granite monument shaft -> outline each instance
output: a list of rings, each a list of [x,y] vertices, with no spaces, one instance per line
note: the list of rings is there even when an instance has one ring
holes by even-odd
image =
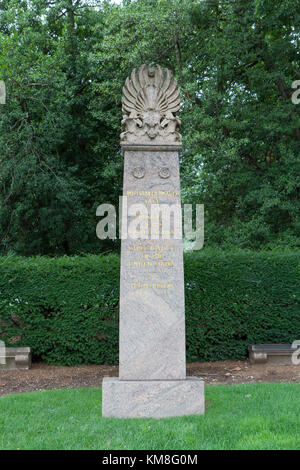
[[[108,378],[103,380],[103,416],[122,417],[160,417],[204,413],[204,391],[203,382],[196,378],[186,378],[184,282],[179,165],[178,153],[181,148],[180,120],[176,114],[180,108],[180,91],[169,70],[143,65],[126,80],[123,90],[123,114],[121,140],[124,157],[123,195],[127,205],[125,226],[135,225],[135,237],[124,237],[121,246],[120,309],[120,361],[119,378]],[[146,212],[130,218],[130,209],[138,204],[146,208]],[[159,208],[155,225],[149,215],[154,207]],[[161,207],[171,209],[161,212]]]

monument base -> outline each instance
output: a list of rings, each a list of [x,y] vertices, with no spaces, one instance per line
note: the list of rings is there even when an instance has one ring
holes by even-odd
[[[149,380],[133,381],[121,380],[118,378],[104,378],[102,388],[102,417],[128,418],[156,418],[171,417],[189,415],[203,414],[205,409],[204,388],[204,382],[196,377],[188,377],[184,380]]]

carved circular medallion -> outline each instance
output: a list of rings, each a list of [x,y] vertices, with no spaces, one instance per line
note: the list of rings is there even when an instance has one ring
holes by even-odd
[[[145,175],[145,168],[143,167],[136,167],[132,170],[132,174],[135,178],[140,179],[144,177]]]
[[[169,178],[170,176],[170,172],[168,167],[162,167],[159,172],[159,176],[164,179]]]

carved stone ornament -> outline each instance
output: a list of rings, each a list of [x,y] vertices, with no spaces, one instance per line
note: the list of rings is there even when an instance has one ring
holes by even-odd
[[[170,172],[168,167],[162,167],[159,172],[159,176],[164,179],[166,179],[170,177]]]
[[[151,144],[155,145],[166,144],[181,144],[181,136],[178,131],[180,127],[181,121],[176,115],[180,108],[180,91],[177,85],[176,79],[172,77],[170,71],[159,66],[153,67],[142,65],[138,70],[134,69],[130,78],[127,78],[123,90],[122,110],[123,114],[121,140],[121,144]]]
[[[132,174],[135,178],[140,179],[144,177],[145,175],[145,168],[143,167],[136,167],[132,170]]]

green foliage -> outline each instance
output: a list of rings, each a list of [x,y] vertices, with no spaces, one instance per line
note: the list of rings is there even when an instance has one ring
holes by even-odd
[[[171,69],[178,78],[182,91],[182,131],[184,143],[181,159],[181,176],[183,200],[187,203],[205,203],[206,244],[254,248],[281,246],[299,247],[300,231],[299,173],[300,107],[291,103],[292,83],[300,77],[299,37],[300,17],[297,13],[298,3],[291,0],[224,1],[218,0],[146,0],[124,1],[122,6],[110,3],[81,0],[1,0],[0,5],[0,79],[5,80],[7,88],[7,104],[0,107],[0,252],[5,255],[10,249],[21,255],[98,253],[106,249],[109,242],[100,242],[95,235],[95,208],[102,203],[117,204],[122,184],[122,157],[119,146],[122,86],[131,69],[145,63],[158,63]]]
[[[271,343],[291,343],[300,337],[300,285],[299,281],[300,267],[300,255],[295,253],[241,252],[223,253],[203,251],[203,253],[186,255],[185,262],[187,343],[187,352],[188,360],[193,361],[200,360],[204,361],[228,359],[241,359],[246,357],[248,344]]]
[[[182,92],[183,152],[181,156],[181,177],[183,200],[187,203],[205,203],[206,244],[258,248],[264,247],[285,246],[299,247],[300,231],[299,179],[300,107],[291,103],[292,82],[299,77],[299,19],[289,1],[226,2],[220,1],[138,0],[103,17],[105,33],[102,44],[93,51],[93,60],[99,59],[105,69],[110,67],[115,70],[114,79],[99,86],[105,96],[116,95],[131,69],[142,63],[158,63],[171,69],[178,77]]]
[[[116,254],[111,256],[67,257],[53,259],[45,258],[26,259],[13,257],[1,259],[0,316],[2,328],[1,337],[7,344],[11,341],[32,346],[35,357],[40,358],[49,363],[72,365],[88,363],[112,363],[117,361],[118,347],[119,259]]]
[[[0,338],[8,345],[32,346],[35,359],[42,359],[48,363],[71,365],[93,363],[114,364],[118,363],[119,256],[112,254],[98,256],[51,258],[34,258],[5,257],[0,259],[1,270],[0,287],[0,315],[1,333]],[[300,270],[300,255],[292,252],[283,254],[270,252],[253,253],[243,251],[224,254],[219,251],[205,251],[185,255],[187,361],[233,359],[244,359],[247,354],[247,345],[253,343],[278,343],[291,342],[300,338],[299,278]]]
[[[105,106],[109,109],[107,103],[97,101],[97,95],[92,86],[92,81],[102,81],[101,72],[95,67],[89,67],[89,53],[101,38],[102,10],[97,12],[76,2],[61,0],[53,2],[35,0],[31,2],[8,1],[0,3],[0,75],[7,85],[7,103],[0,107],[0,249],[4,253],[11,249],[24,255],[51,254],[67,254],[100,251],[103,247],[95,235],[96,218],[95,211],[99,203],[118,201],[119,189],[122,181],[118,163],[120,156],[111,143],[111,132],[103,114],[94,115],[91,106],[96,98],[99,111]],[[118,172],[117,184],[112,184],[111,179]],[[114,160],[114,168],[109,172],[109,160]]]

